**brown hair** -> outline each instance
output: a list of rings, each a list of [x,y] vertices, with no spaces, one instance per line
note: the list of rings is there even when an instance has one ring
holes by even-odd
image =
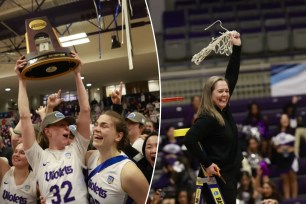
[[[201,99],[200,106],[197,113],[197,117],[198,117],[202,114],[205,113],[213,117],[217,120],[220,125],[224,126],[225,124],[224,120],[221,115],[217,110],[215,107],[214,103],[212,100],[212,93],[215,88],[215,84],[219,81],[224,81],[228,84],[227,80],[223,77],[219,76],[213,76],[209,78],[208,79],[204,86]]]
[[[37,137],[37,141],[39,145],[40,145],[42,149],[45,149],[49,147],[49,141],[45,133],[44,134],[44,130],[40,130]]]
[[[127,124],[125,120],[121,115],[114,111],[109,110],[102,114],[102,115],[106,115],[112,118],[115,125],[115,128],[118,133],[120,132],[124,133],[123,134],[122,138],[117,145],[117,149],[121,151],[123,148],[129,144],[128,133]]]

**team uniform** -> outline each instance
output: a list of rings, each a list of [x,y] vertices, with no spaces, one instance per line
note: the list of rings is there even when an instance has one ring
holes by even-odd
[[[11,167],[9,171],[7,171],[2,180],[0,188],[1,197],[0,198],[0,203],[3,204],[14,204],[18,203],[23,204],[36,204],[37,202],[37,192],[35,176],[34,176],[33,172],[30,172],[28,176],[24,182],[20,185],[16,185],[14,178],[14,171],[15,167]]]
[[[36,141],[34,143],[31,148],[26,151],[25,152],[29,163],[33,169],[38,181],[40,192],[45,198],[47,204],[52,203],[56,204],[63,203],[88,203],[87,196],[87,189],[82,171],[82,167],[85,168],[84,161],[89,141],[77,133],[73,142],[63,150],[53,150],[49,149],[43,150]]]
[[[89,179],[88,184],[88,190],[90,197],[90,203],[93,204],[115,204],[113,203],[120,204],[124,204],[129,202],[127,193],[122,190],[121,184],[121,171],[125,164],[132,161],[127,158],[123,160],[112,165],[107,167],[100,172],[96,173],[93,177]],[[88,160],[88,175],[97,167],[97,160],[99,159],[100,155],[99,151],[94,151]]]

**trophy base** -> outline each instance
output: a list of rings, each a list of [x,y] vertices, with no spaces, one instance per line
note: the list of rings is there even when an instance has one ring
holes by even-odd
[[[74,70],[79,64],[79,60],[69,56],[66,52],[52,52],[50,53],[46,53],[42,55],[38,56],[35,57],[29,60],[27,60],[27,64],[24,68],[20,70],[22,78],[26,79],[27,80],[42,80],[54,78],[65,74]],[[28,58],[28,56],[25,57]]]

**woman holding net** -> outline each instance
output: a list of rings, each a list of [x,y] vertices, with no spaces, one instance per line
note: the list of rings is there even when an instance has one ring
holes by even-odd
[[[207,176],[217,175],[216,180],[218,184],[224,200],[228,204],[236,204],[237,184],[237,179],[240,171],[242,156],[240,145],[238,139],[238,133],[236,125],[231,113],[229,105],[229,100],[234,90],[239,75],[241,46],[240,34],[236,32],[229,32],[227,37],[229,41],[233,46],[233,51],[226,70],[225,77],[217,76],[213,76],[208,79],[204,86],[200,105],[195,122],[185,136],[185,145],[192,156],[199,160],[203,170],[205,170]],[[202,191],[203,199],[209,204],[215,202],[213,197],[209,191],[208,187],[204,184]],[[200,171],[199,176],[203,178],[203,171]],[[221,172],[223,179],[219,178]]]

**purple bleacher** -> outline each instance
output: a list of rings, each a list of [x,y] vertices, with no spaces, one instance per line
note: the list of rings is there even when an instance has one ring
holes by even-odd
[[[237,11],[252,10],[257,9],[257,4],[253,3],[254,4],[250,3],[247,3],[247,5],[244,1],[243,3],[237,5],[236,8]]]
[[[175,3],[175,8],[182,8],[188,6],[196,6],[197,2],[196,0],[176,0]]]
[[[184,118],[177,118],[175,119],[162,119],[160,130],[160,134],[163,135],[165,135],[168,128],[172,126],[175,128],[179,128],[183,126],[184,126]]]
[[[232,6],[225,6],[219,7],[221,6],[217,6],[212,8],[212,13],[228,12],[230,12],[234,10]]]
[[[203,25],[203,32],[206,25],[207,26],[211,24],[211,21],[208,19],[193,19],[195,20],[190,20],[189,22],[189,26],[199,25]]]
[[[188,36],[190,37],[188,38],[197,38],[210,37],[211,36],[210,33],[204,32],[189,32]]]
[[[273,19],[284,18],[285,19],[286,18],[286,14],[282,12],[276,12],[274,13],[268,13],[263,16],[265,20],[266,19]]]
[[[233,114],[233,117],[236,123],[239,124],[243,124],[245,119],[246,119],[247,115],[247,112],[243,112],[245,113]]]
[[[164,40],[175,40],[184,39],[185,37],[185,35],[183,34],[165,34],[164,36]]]
[[[205,14],[209,13],[209,9],[207,8],[202,8],[198,9],[190,9],[186,12],[188,12],[188,15],[198,15]]]
[[[260,8],[263,9],[270,9],[281,8],[282,6],[280,2],[263,2],[260,4]]]
[[[177,118],[183,118],[186,114],[187,111],[190,111],[190,105],[178,105],[174,106],[168,106],[162,107],[161,113],[161,117],[162,119]]]
[[[284,6],[285,4],[285,7],[301,6],[305,6],[305,1],[303,0],[287,0],[289,1],[285,1]]]
[[[297,11],[290,11],[292,12],[288,12],[288,16],[289,18],[298,17],[305,17],[306,15],[306,13],[305,12]]]
[[[301,160],[302,158],[305,159],[306,157],[306,141],[303,139],[301,139],[300,144],[299,156]],[[306,172],[305,173],[306,175]]]
[[[185,21],[185,16],[183,11],[165,11],[163,14],[163,23],[164,29],[169,28],[185,26],[186,22]]]
[[[268,32],[280,31],[287,30],[287,26],[285,25],[275,25],[277,26],[272,25],[274,26],[265,26],[265,30]]]
[[[261,33],[262,31],[261,27],[258,27],[254,28],[241,28],[240,31],[241,34],[258,33]]]
[[[296,198],[282,201],[280,204],[305,204],[306,202],[306,196],[299,196]]]
[[[302,175],[304,176],[298,176],[298,194],[306,194],[306,175]]]
[[[306,158],[299,158],[299,162],[298,160],[299,166],[299,171],[296,173],[299,175],[306,175]]]

